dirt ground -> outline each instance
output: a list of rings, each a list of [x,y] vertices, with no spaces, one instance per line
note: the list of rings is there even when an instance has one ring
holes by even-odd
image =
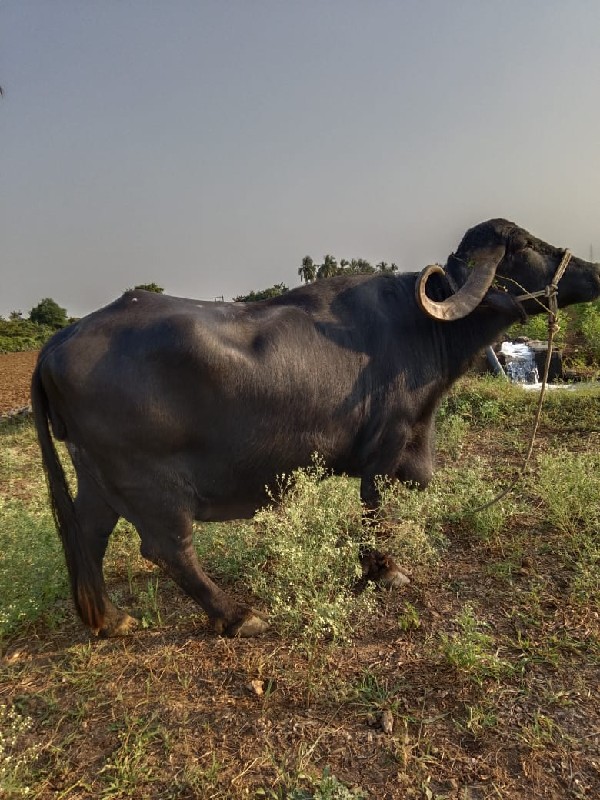
[[[505,528],[501,536],[481,537],[466,524],[445,530],[449,543],[439,565],[413,574],[413,582],[401,592],[380,592],[369,629],[359,630],[347,647],[307,650],[271,631],[256,640],[229,640],[213,635],[191,601],[161,576],[161,621],[122,639],[96,640],[80,625],[69,603],[56,608],[56,623],[49,617],[4,642],[0,652],[0,699],[34,721],[27,740],[37,756],[36,786],[29,796],[75,800],[91,797],[230,800],[261,797],[276,800],[361,796],[370,800],[537,800],[580,800],[600,796],[600,707],[598,703],[598,613],[596,604],[573,604],[568,588],[572,577],[561,560],[558,539],[533,509]],[[499,657],[510,660],[511,672],[495,674],[467,664],[458,668],[441,655],[440,642],[457,640],[459,616],[466,603],[477,611],[502,646]],[[37,353],[0,355],[0,415],[29,404],[29,383]],[[514,459],[514,432],[505,435],[474,429],[461,458],[466,461],[471,448],[486,462]],[[127,569],[110,576],[111,589],[131,608],[155,572],[148,566],[148,573],[127,577]],[[312,793],[324,769],[363,793]],[[579,430],[573,419],[570,448],[600,446],[598,428]],[[244,600],[246,588],[229,585],[227,591]],[[383,726],[383,713],[391,714],[389,730]],[[297,783],[307,785],[307,792],[292,789]]]
[[[37,351],[0,354],[0,416],[27,406],[30,402],[30,385],[31,377],[38,355]]]

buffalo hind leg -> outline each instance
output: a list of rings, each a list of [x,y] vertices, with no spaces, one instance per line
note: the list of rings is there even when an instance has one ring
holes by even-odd
[[[233,600],[215,584],[201,568],[192,541],[192,519],[185,514],[154,517],[150,523],[146,514],[143,522],[137,525],[141,538],[141,554],[146,558],[164,569],[179,586],[205,610],[215,632],[229,636],[249,637],[257,635],[265,631],[269,626],[262,614]]]
[[[369,546],[365,544],[360,547],[359,556],[362,570],[362,574],[358,584],[358,589],[362,590],[368,582],[374,582],[389,588],[396,588],[408,584],[410,580],[391,556]],[[363,508],[363,526],[365,530],[372,529],[376,523],[376,517],[380,502],[380,498],[374,476],[369,478],[362,478],[360,491]]]
[[[129,632],[137,626],[137,620],[113,604],[107,593],[103,575],[103,561],[109,539],[118,519],[118,515],[101,496],[96,485],[83,471],[78,471],[78,491],[74,504],[80,531],[80,548],[91,575],[89,580],[79,581],[76,594],[76,603],[83,621],[91,627],[94,633],[104,637],[123,635]]]

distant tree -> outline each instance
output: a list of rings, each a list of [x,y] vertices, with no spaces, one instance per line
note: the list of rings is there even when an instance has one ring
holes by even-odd
[[[252,291],[248,294],[239,296],[233,298],[234,302],[254,302],[280,296],[288,291],[288,288],[285,284],[281,283],[266,289],[258,291]]]
[[[327,278],[342,274],[372,274],[376,272],[393,273],[398,272],[398,267],[395,263],[389,264],[383,260],[374,267],[368,260],[360,258],[351,260],[341,259],[338,263],[334,256],[328,254],[321,265],[315,265],[311,256],[305,256],[302,261],[302,265],[298,270],[298,274],[305,283]]]
[[[305,283],[313,282],[316,278],[316,268],[313,261],[311,257],[307,255],[302,260],[301,266],[298,270],[298,274]]]
[[[380,261],[376,266],[376,268],[379,272],[390,273],[396,272],[399,269],[395,263],[389,264],[384,261]]]
[[[323,264],[318,267],[317,274],[317,278],[320,279],[332,277],[340,273],[337,261],[334,256],[327,254],[324,258]]]
[[[352,259],[349,270],[354,274],[370,274],[375,272],[375,268],[371,264],[370,262],[365,259],[360,258],[358,259]]]
[[[11,321],[15,321],[23,319],[23,315],[22,311],[18,310],[12,310],[9,315],[9,320]]]
[[[44,325],[56,329],[62,328],[68,324],[66,309],[62,308],[51,298],[43,298],[31,311],[29,315],[29,319],[36,324]]]
[[[143,290],[152,292],[157,293],[164,293],[164,288],[153,282],[151,283],[141,284],[134,286],[134,290]]]

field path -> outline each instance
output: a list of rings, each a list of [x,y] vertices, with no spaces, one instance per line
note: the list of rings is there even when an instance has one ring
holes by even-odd
[[[0,354],[0,415],[22,408],[30,404],[30,387],[31,377],[38,355],[37,351],[29,351],[16,353]]]

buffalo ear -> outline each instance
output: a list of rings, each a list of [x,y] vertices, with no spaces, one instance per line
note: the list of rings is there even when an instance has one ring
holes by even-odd
[[[481,305],[486,308],[502,314],[517,315],[522,323],[527,322],[527,315],[522,306],[510,293],[494,289],[492,289],[485,297]]]

